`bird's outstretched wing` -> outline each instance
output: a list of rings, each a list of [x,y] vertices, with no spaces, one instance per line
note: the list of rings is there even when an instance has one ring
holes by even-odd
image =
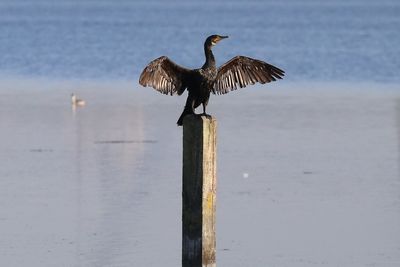
[[[150,62],[145,68],[142,72],[139,79],[139,83],[143,86],[150,86],[163,94],[172,95],[176,93],[180,95],[183,93],[187,86],[190,76],[191,70],[182,67],[178,65],[173,62],[166,56],[162,56]]]
[[[236,56],[226,63],[219,67],[217,77],[214,83],[213,89],[213,93],[218,94],[225,94],[231,91],[235,90],[239,87],[241,88],[254,84],[258,82],[262,84],[266,83],[280,79],[284,76],[284,71],[274,66],[262,61],[243,56]]]

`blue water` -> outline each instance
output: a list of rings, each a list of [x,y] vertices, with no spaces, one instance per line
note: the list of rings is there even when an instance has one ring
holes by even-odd
[[[375,1],[371,0],[301,1],[157,1],[135,1],[121,0],[117,1],[67,0],[0,0],[0,76],[12,75],[58,79],[114,79],[129,80],[136,79],[145,65],[151,60],[162,55],[167,55],[181,65],[194,68],[203,65],[203,42],[207,36],[214,33],[229,35],[230,39],[220,43],[215,49],[217,63],[221,64],[236,55],[240,54],[265,60],[286,70],[288,80],[299,81],[363,81],[396,83],[400,81],[400,2],[396,0]]]

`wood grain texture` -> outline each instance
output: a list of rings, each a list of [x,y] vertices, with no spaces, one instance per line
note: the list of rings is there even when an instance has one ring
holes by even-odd
[[[182,198],[183,202],[182,219],[182,266],[187,267],[216,267],[216,248],[215,223],[216,205],[216,128],[217,124],[215,119],[204,117],[206,116],[190,115],[185,117],[183,124],[183,187]]]

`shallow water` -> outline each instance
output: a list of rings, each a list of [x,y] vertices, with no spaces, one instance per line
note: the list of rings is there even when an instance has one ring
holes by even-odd
[[[209,110],[218,120],[217,266],[398,266],[400,261],[400,235],[399,126],[400,102],[397,90],[356,90],[350,86],[341,85],[327,90],[320,85],[295,89],[291,86],[275,84],[269,91],[259,87],[211,99]],[[21,84],[3,86],[0,92],[0,163],[0,266],[161,266],[180,266],[181,204],[181,130],[174,124],[182,108],[183,98],[166,97],[144,88],[133,89],[131,84],[47,84],[42,87]],[[73,110],[68,100],[72,89],[87,101],[86,107]]]
[[[0,43],[0,76],[15,76],[43,77],[53,79],[111,79],[136,80],[144,66],[151,60],[165,54],[181,65],[193,68],[201,67],[204,62],[203,43],[208,35],[217,33],[231,36],[227,41],[222,42],[214,49],[218,65],[237,55],[244,55],[265,60],[286,70],[288,80],[313,81],[362,81],[399,82],[400,64],[400,15],[400,2],[396,0],[350,0],[318,1],[314,0],[298,1],[291,0],[281,1],[234,1],[230,0],[216,1],[133,1],[121,0],[117,1],[65,0],[56,1],[46,0],[1,0],[0,5],[0,31],[2,39]]]

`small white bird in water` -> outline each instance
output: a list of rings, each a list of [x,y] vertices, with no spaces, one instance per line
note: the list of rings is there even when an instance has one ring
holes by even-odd
[[[78,99],[76,95],[73,92],[71,95],[71,102],[73,106],[83,106],[85,105],[85,101],[82,99]]]

